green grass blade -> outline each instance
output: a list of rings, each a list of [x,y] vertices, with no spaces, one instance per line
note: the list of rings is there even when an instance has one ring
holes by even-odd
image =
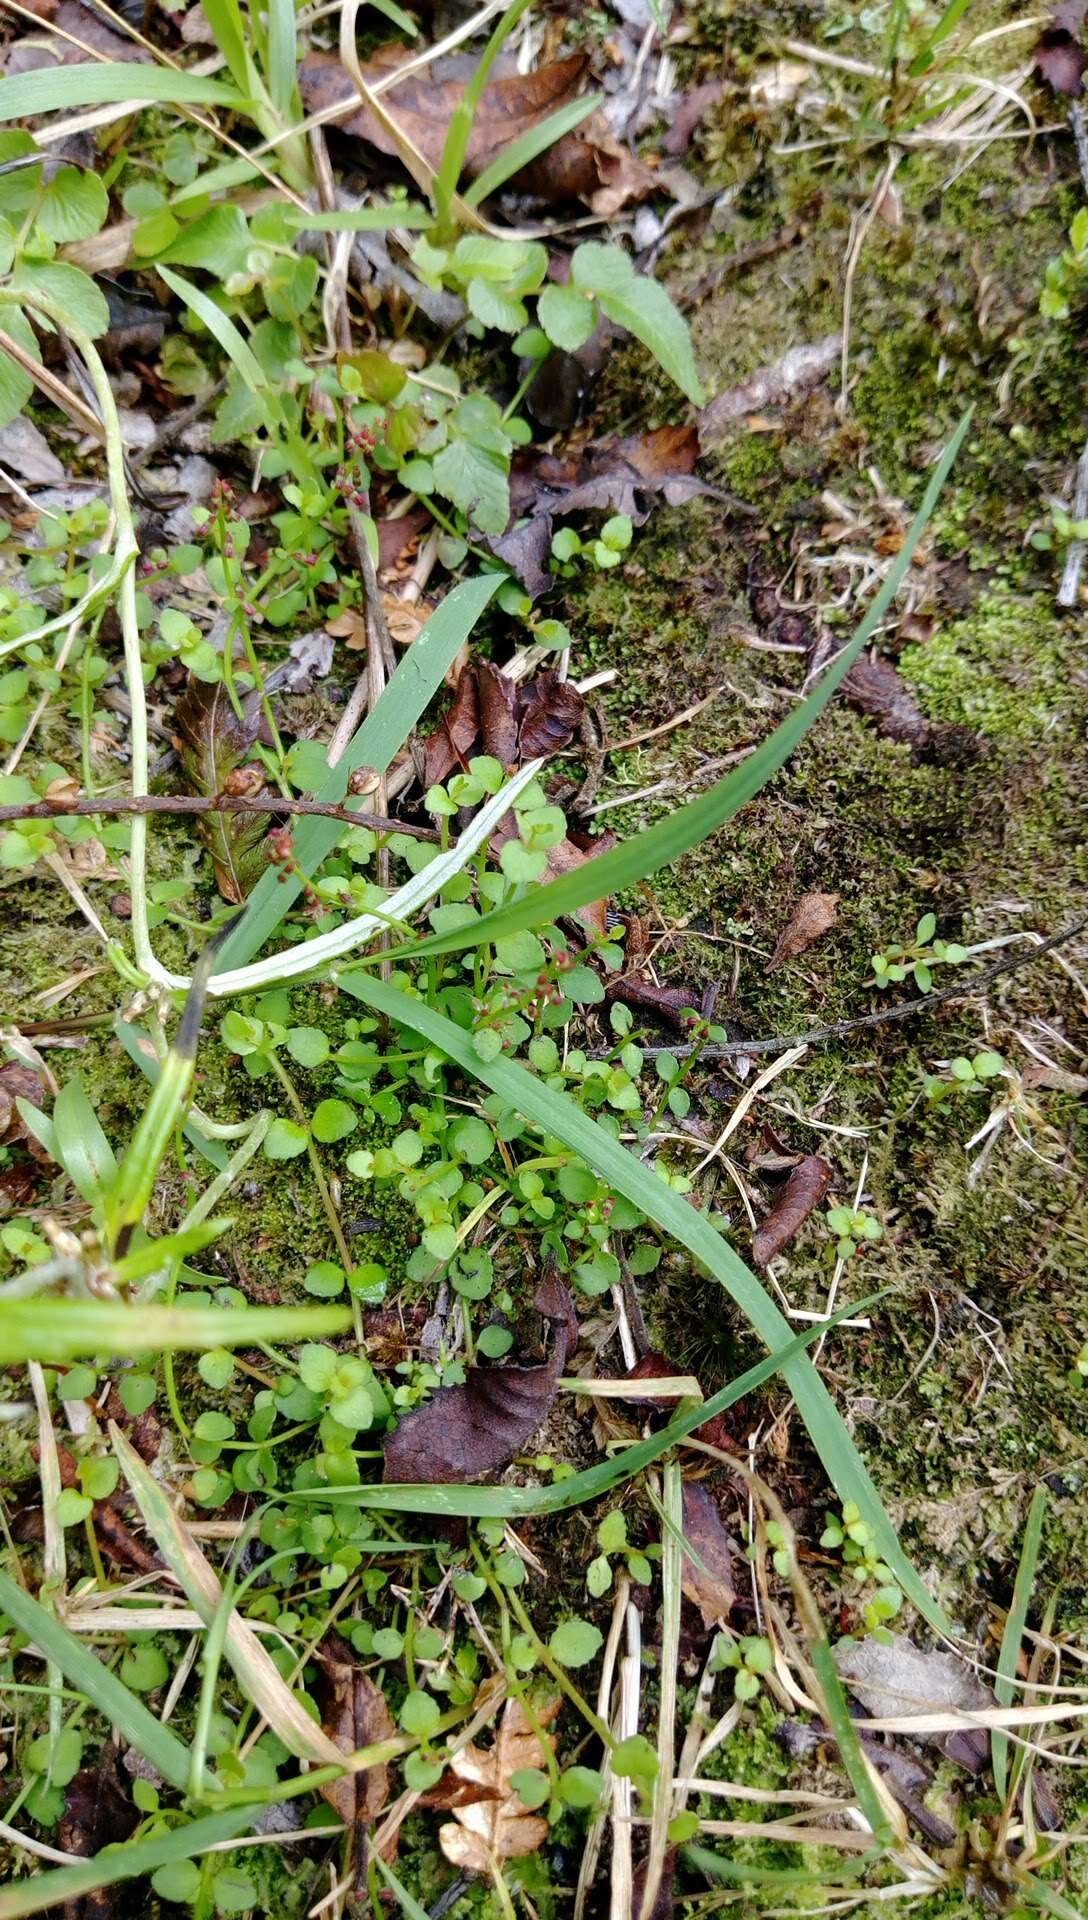
[[[492,33],[460,101],[451,114],[434,188],[436,208],[440,218],[444,218],[456,190],[472,130],[475,114],[497,56],[515,26],[530,4],[530,0],[511,0]]]
[[[267,26],[268,54],[267,86],[272,103],[278,113],[286,118],[291,114],[295,103],[297,58],[296,49],[296,20],[295,0],[268,0]]]
[[[383,982],[361,975],[340,975],[339,984],[370,1007],[423,1036],[471,1076],[480,1079],[529,1120],[576,1152],[594,1171],[683,1246],[721,1282],[770,1351],[780,1348],[791,1338],[791,1328],[754,1274],[701,1214],[593,1121],[567,1096],[549,1088],[523,1067],[502,1057],[486,1063],[475,1054],[470,1036],[438,1012]],[[854,1499],[895,1579],[934,1628],[947,1633],[952,1628],[903,1553],[895,1531],[862,1460],[820,1376],[804,1352],[783,1365],[783,1373],[831,1483],[842,1499]]]
[[[375,1865],[391,1891],[401,1910],[411,1920],[428,1920],[427,1912],[400,1880],[378,1851],[374,1851],[371,1855]]]
[[[153,1087],[157,1084],[161,1071],[160,1063],[155,1055],[149,1036],[139,1027],[118,1018],[114,1024],[114,1031],[130,1058]],[[221,1173],[228,1165],[228,1154],[222,1142],[208,1137],[191,1120],[183,1124],[183,1133],[192,1146]]]
[[[733,1861],[704,1847],[693,1844],[682,1848],[682,1859],[708,1877],[742,1885],[752,1884],[767,1888],[808,1888],[822,1893],[823,1889],[849,1885],[857,1880],[870,1863],[866,1860],[852,1861],[830,1873],[815,1867],[811,1869],[768,1869],[752,1866],[745,1862]],[[752,1821],[752,1840],[759,1840],[759,1823]]]
[[[950,0],[940,20],[918,53],[911,62],[908,71],[909,77],[916,78],[924,74],[932,64],[934,52],[954,30],[973,3],[973,0]]]
[[[232,1308],[129,1305],[102,1300],[37,1297],[6,1301],[0,1308],[0,1365],[24,1364],[32,1358],[46,1365],[98,1354],[127,1355],[240,1346],[259,1341],[274,1342],[322,1338],[351,1328],[351,1310],[337,1306],[306,1308]]]
[[[825,1321],[811,1327],[744,1372],[708,1400],[682,1414],[647,1439],[547,1487],[522,1487],[391,1483],[367,1484],[279,1493],[279,1500],[346,1502],[379,1511],[413,1512],[446,1517],[529,1518],[568,1510],[601,1496],[657,1461],[688,1434],[756,1390],[831,1327],[876,1303],[882,1294],[841,1307]]]
[[[1002,1636],[994,1692],[1000,1705],[1012,1704],[1016,1671],[1042,1541],[1042,1526],[1047,1496],[1046,1486],[1040,1485],[1034,1489],[1028,1513],[1014,1589]],[[1008,1783],[1008,1736],[1003,1730],[994,1729],[991,1738],[992,1766],[998,1799],[1005,1801]]]
[[[267,430],[276,438],[283,432],[284,420],[278,397],[266,373],[239,329],[226,313],[206,294],[169,267],[161,264],[157,269],[161,278],[207,328],[227,356],[260,407]]]
[[[407,202],[402,205],[384,204],[351,210],[347,209],[329,212],[290,211],[287,216],[287,224],[294,230],[326,232],[355,232],[384,231],[397,228],[422,231],[432,223],[433,213],[420,203]]]
[[[567,103],[508,146],[468,187],[463,197],[467,206],[475,208],[513,176],[580,124],[603,104],[604,96],[594,92]]]
[[[822,1708],[860,1807],[873,1833],[875,1845],[883,1850],[891,1846],[894,1838],[885,1809],[874,1786],[846,1700],[827,1639],[822,1635],[810,1641],[807,1649],[820,1690]]]
[[[382,773],[408,737],[487,604],[503,581],[497,572],[465,581],[451,591],[404,654],[373,712],[368,715],[317,793],[318,799],[338,804],[346,797],[350,773],[365,764]],[[220,950],[216,970],[226,971],[243,966],[263,947],[300,891],[298,874],[285,878],[270,868],[259,880],[239,921]],[[296,829],[294,846],[297,867],[309,877],[333,849],[346,829],[342,822],[310,816]]]
[[[1084,1909],[1076,1907],[1068,1900],[1036,1875],[1026,1875],[1016,1883],[1020,1899],[1024,1904],[1054,1916],[1056,1920],[1085,1920]]]
[[[246,37],[246,26],[237,0],[208,0],[206,15],[216,45],[224,57],[232,76],[239,88],[244,90],[250,78],[250,65]]]
[[[20,1920],[68,1902],[82,1902],[82,1896],[126,1879],[150,1875],[163,1866],[193,1858],[222,1841],[236,1838],[252,1825],[256,1809],[238,1808],[199,1819],[168,1831],[159,1831],[145,1840],[109,1847],[85,1862],[49,1871],[0,1890],[0,1920]]]
[[[0,1572],[0,1606],[13,1622],[64,1675],[71,1685],[89,1700],[134,1748],[153,1764],[166,1781],[183,1793],[188,1788],[189,1748],[75,1635],[4,1573]],[[34,1908],[8,1908],[0,1904],[0,1914],[38,1910]],[[133,1614],[134,1626],[138,1624],[138,1612]]]
[[[674,862],[717,830],[752,798],[788,759],[833,696],[892,601],[935,506],[942,487],[970,424],[970,411],[961,421],[931,478],[921,506],[886,581],[854,635],[810,695],[749,758],[707,792],[608,853],[602,854],[554,882],[530,889],[524,897],[446,935],[436,935],[397,950],[398,958],[456,951],[570,914],[588,903],[620,892]]]
[[[215,105],[238,110],[249,104],[235,88],[207,77],[165,66],[95,61],[41,69],[0,79],[0,122],[86,107],[144,101],[184,104]]]

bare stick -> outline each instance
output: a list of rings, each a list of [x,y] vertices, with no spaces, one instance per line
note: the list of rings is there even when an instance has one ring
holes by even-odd
[[[855,1031],[907,1019],[950,1000],[968,998],[999,977],[1017,971],[1073,939],[1088,928],[1088,915],[1034,946],[1027,952],[995,962],[971,977],[927,995],[858,1017],[798,1034],[749,1040],[740,1039],[714,1045],[643,1047],[642,1052],[648,1057],[667,1052],[682,1058],[697,1051],[700,1061],[783,1052],[794,1047],[805,1046],[843,1037]]]
[[[238,796],[221,794],[212,796],[127,796],[117,799],[87,798],[66,802],[41,801],[33,804],[7,804],[0,806],[0,822],[31,819],[52,820],[68,816],[173,814],[178,815],[205,815],[211,813],[270,813],[283,812],[330,817],[381,832],[396,832],[436,843],[440,840],[439,832],[386,816],[326,802],[274,795]]]

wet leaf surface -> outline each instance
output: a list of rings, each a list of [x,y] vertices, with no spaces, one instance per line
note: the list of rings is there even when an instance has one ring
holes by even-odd
[[[512,1776],[525,1771],[546,1771],[549,1758],[544,1743],[517,1699],[507,1699],[494,1743],[488,1750],[471,1743],[452,1756],[450,1772],[468,1787],[481,1790],[479,1797],[454,1807],[455,1819],[439,1828],[439,1842],[445,1858],[470,1873],[489,1874],[493,1864],[527,1856],[542,1846],[549,1832],[546,1816],[525,1809],[511,1783]],[[560,1702],[556,1699],[533,1705],[534,1718],[539,1728],[546,1728],[557,1715]]]
[[[313,1657],[323,1675],[320,1697],[323,1730],[346,1755],[390,1738],[397,1732],[383,1693],[363,1668],[352,1646],[335,1631],[329,1631],[315,1649]],[[324,1798],[348,1826],[373,1822],[386,1804],[389,1790],[389,1767],[381,1764],[327,1783],[321,1789]]]
[[[768,972],[774,971],[785,962],[800,955],[835,924],[840,896],[837,892],[826,893],[812,892],[802,896],[788,923],[780,934],[767,968]]]
[[[194,793],[211,797],[225,791],[231,775],[238,773],[257,738],[260,720],[259,702],[251,694],[243,703],[243,718],[237,717],[224,684],[210,685],[193,679],[176,708],[174,718],[177,750],[182,769]],[[200,815],[197,828],[211,855],[221,897],[234,904],[243,902],[268,863],[263,841],[271,823],[266,814],[221,814]]]
[[[684,1539],[692,1551],[683,1555],[681,1583],[685,1596],[695,1604],[708,1628],[727,1619],[735,1602],[736,1595],[732,1574],[734,1549],[723,1525],[716,1501],[702,1482],[685,1480],[682,1489],[682,1518]]]
[[[568,1353],[573,1309],[568,1291],[554,1275],[544,1281],[533,1304],[552,1326],[552,1353],[542,1365],[528,1367],[469,1367],[463,1384],[438,1389],[424,1406],[404,1417],[385,1444],[384,1478],[387,1482],[462,1483],[502,1469],[524,1447],[542,1423],[553,1402]]]
[[[818,1155],[807,1155],[791,1172],[771,1211],[761,1224],[753,1239],[753,1259],[758,1266],[765,1266],[788,1246],[812,1212],[821,1204],[831,1185],[832,1169],[828,1161]]]

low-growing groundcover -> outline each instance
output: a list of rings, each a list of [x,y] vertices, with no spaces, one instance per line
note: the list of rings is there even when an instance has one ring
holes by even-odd
[[[602,12],[302,11],[209,0],[189,14],[11,16],[0,84],[0,466],[9,476],[0,560],[1,922],[0,1273],[3,1775],[0,1914],[694,1914],[708,1911],[1082,1911],[1085,1347],[1082,511],[1071,490],[1083,438],[1083,196],[1063,118],[1080,26],[1057,20],[1025,80],[1037,23],[977,7]]]

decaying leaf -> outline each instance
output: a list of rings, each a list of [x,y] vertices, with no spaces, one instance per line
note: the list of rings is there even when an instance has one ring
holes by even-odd
[[[647,433],[597,442],[575,459],[527,453],[515,459],[511,480],[511,500],[514,513],[571,513],[594,509],[626,514],[639,524],[649,516],[645,496],[659,495],[669,504],[680,504],[700,493],[716,491],[694,476],[701,443],[694,422],[664,427]]]
[[[545,1815],[526,1810],[510,1783],[512,1776],[525,1770],[546,1770],[549,1757],[543,1741],[518,1699],[507,1699],[493,1746],[487,1750],[471,1743],[452,1756],[450,1771],[463,1782],[486,1790],[486,1795],[454,1808],[454,1819],[439,1828],[439,1844],[446,1859],[466,1872],[490,1874],[493,1865],[532,1854],[543,1844],[550,1830]],[[544,1728],[556,1717],[560,1703],[558,1698],[533,1707],[537,1727]]]
[[[812,892],[803,895],[786,926],[780,934],[767,968],[768,972],[774,971],[786,961],[800,955],[835,924],[840,896],[837,892]]]
[[[118,1774],[117,1749],[111,1743],[104,1747],[93,1764],[80,1769],[66,1785],[63,1810],[57,1829],[57,1844],[64,1852],[88,1859],[98,1854],[104,1847],[125,1843],[141,1818]],[[102,1886],[65,1905],[65,1920],[113,1920],[119,1888]]]
[[[832,1180],[832,1167],[821,1155],[809,1154],[790,1173],[771,1211],[762,1223],[753,1238],[753,1259],[758,1266],[765,1266],[791,1242],[804,1222],[825,1198]]]
[[[1039,74],[1055,92],[1078,98],[1084,91],[1083,75],[1088,65],[1088,52],[1083,43],[1083,32],[1088,5],[1082,0],[1064,0],[1054,10],[1050,24],[1043,32],[1034,50],[1034,63]]]
[[[550,671],[539,674],[527,687],[521,687],[489,662],[477,662],[462,670],[449,711],[424,744],[424,776],[428,786],[444,779],[475,752],[495,757],[507,768],[517,766],[523,759],[554,754],[567,746],[581,722],[585,707],[579,691]]]
[[[873,720],[878,729],[884,736],[920,750],[929,743],[933,730],[931,723],[922,713],[908,685],[892,664],[879,658],[871,659],[863,655],[850,670],[843,683],[843,693],[849,704]]]
[[[424,1406],[404,1417],[385,1444],[384,1478],[388,1482],[464,1482],[501,1469],[526,1445],[551,1408],[568,1352],[573,1308],[569,1293],[556,1275],[549,1275],[538,1290],[534,1306],[552,1326],[552,1352],[543,1364],[531,1367],[470,1367],[463,1384],[438,1389]]]
[[[38,1109],[43,1105],[46,1095],[45,1083],[38,1073],[16,1061],[9,1061],[0,1066],[0,1144],[6,1145],[29,1138],[29,1131],[18,1109],[17,1101],[22,1098]]]
[[[641,1356],[625,1377],[633,1381],[651,1379],[676,1379],[681,1370],[662,1353],[651,1349]],[[726,1426],[723,1415],[717,1414],[701,1424],[694,1432],[693,1437],[708,1445],[729,1453],[741,1451]],[[654,1404],[660,1411],[658,1418],[668,1418],[668,1408],[678,1405],[681,1395],[659,1398]],[[640,1414],[646,1415],[645,1405],[639,1407]]]
[[[512,188],[554,202],[581,200],[604,219],[654,191],[655,175],[641,160],[613,137],[602,114],[596,112],[512,177]],[[514,142],[578,95],[587,69],[586,55],[578,54],[547,63],[526,74],[498,61],[476,108],[463,171],[469,180],[478,176]],[[434,169],[439,165],[450,121],[476,68],[476,57],[454,53],[434,61],[406,77],[385,100],[399,127]],[[383,153],[396,158],[396,142],[365,105],[359,107],[355,86],[334,56],[314,51],[306,55],[299,70],[299,86],[307,111],[323,110],[344,101],[342,131],[364,140]],[[378,49],[362,70],[368,85],[382,81],[413,56],[413,50],[395,43]]]
[[[871,1638],[842,1640],[832,1649],[837,1672],[871,1717],[917,1716],[921,1722],[927,1712],[958,1709],[970,1712],[995,1705],[995,1696],[961,1657],[951,1653],[918,1649],[905,1636],[886,1634],[882,1642]],[[935,1744],[959,1764],[976,1773],[987,1763],[990,1747],[989,1730],[969,1727],[960,1730],[930,1734],[920,1730],[915,1737],[927,1744]]]
[[[582,866],[588,861],[612,849],[618,843],[616,835],[607,832],[593,839],[584,838],[584,844],[579,844],[569,835],[546,852],[546,879],[556,879]],[[608,930],[608,898],[602,898],[588,903],[577,909],[575,916],[592,938],[604,938]]]
[[[394,1736],[396,1729],[383,1694],[363,1668],[352,1647],[337,1632],[329,1630],[313,1652],[323,1677],[321,1704],[323,1729],[343,1753],[348,1754]],[[373,1822],[387,1802],[389,1787],[389,1766],[383,1765],[339,1777],[320,1788],[323,1796],[348,1826]]]
[[[224,683],[209,684],[193,679],[175,709],[175,742],[182,768],[196,794],[213,796],[224,792],[228,778],[241,768],[257,737],[260,720],[259,698],[255,693],[245,697],[242,719],[235,712]],[[232,903],[243,903],[268,862],[264,839],[271,823],[268,815],[241,813],[200,815],[197,828],[211,855],[221,897]]]
[[[736,1598],[732,1577],[733,1553],[715,1501],[706,1487],[699,1482],[685,1480],[682,1487],[682,1517],[684,1538],[691,1551],[684,1553],[682,1563],[682,1590],[698,1609],[707,1628],[727,1619]]]

